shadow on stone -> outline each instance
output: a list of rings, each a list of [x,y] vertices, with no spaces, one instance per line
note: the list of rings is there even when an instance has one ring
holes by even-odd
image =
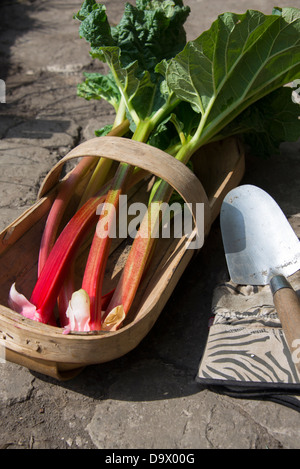
[[[5,81],[8,75],[11,64],[11,49],[18,39],[30,29],[34,28],[39,30],[40,25],[38,25],[36,20],[31,17],[29,14],[36,10],[42,10],[44,7],[44,3],[36,0],[16,0],[12,1],[6,0],[0,3],[0,40],[1,44],[0,51],[0,79]]]

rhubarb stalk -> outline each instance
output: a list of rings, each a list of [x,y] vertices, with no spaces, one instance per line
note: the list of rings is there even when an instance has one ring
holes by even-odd
[[[82,242],[98,220],[97,210],[99,205],[105,203],[106,195],[112,183],[108,182],[101,190],[98,194],[88,200],[74,215],[62,231],[55,243],[38,278],[29,300],[22,294],[16,290],[15,284],[12,285],[9,297],[9,305],[12,309],[26,317],[47,324],[55,324],[54,308],[64,279],[68,273],[70,268],[73,264],[76,254]],[[71,304],[67,314],[69,322],[65,324],[67,331],[74,330],[80,330],[84,323],[84,330],[91,330],[90,321],[90,313],[89,308],[84,310],[84,314],[76,306],[86,304],[81,297],[74,292],[71,298]],[[128,188],[137,183],[144,175],[143,171],[138,171],[128,182]],[[104,297],[105,306],[112,295],[112,291]],[[84,298],[87,298],[86,293],[84,293]]]
[[[84,157],[70,173],[67,178],[62,181],[57,195],[52,205],[48,215],[43,234],[40,247],[38,266],[38,275],[39,275],[48,257],[57,237],[59,227],[68,205],[72,197],[77,186],[87,172],[92,169],[96,162],[94,157]],[[105,182],[108,170],[111,164],[110,160],[103,158],[98,163],[92,177],[93,183],[92,187],[89,186],[89,193],[85,192],[84,199],[82,199],[81,206],[88,200],[89,196],[95,195],[95,194]],[[122,136],[129,130],[129,123],[127,120],[110,131],[108,135],[115,136]],[[105,174],[101,174],[100,169],[103,169],[103,164],[106,168]],[[99,179],[101,176],[102,180]]]
[[[150,257],[153,251],[154,244],[157,238],[157,231],[159,227],[161,219],[161,206],[162,202],[168,202],[174,189],[166,183],[162,182],[154,195],[147,211],[141,223],[140,227],[132,245],[121,276],[111,300],[105,312],[103,319],[104,323],[111,313],[118,307],[122,306],[124,314],[124,319],[128,313],[134,299],[141,280]],[[113,324],[111,320],[107,329],[112,330],[116,330],[121,326],[123,321],[117,321]]]
[[[60,188],[51,208],[47,218],[42,238],[39,252],[38,269],[38,276],[39,276],[53,247],[58,234],[59,228],[68,205],[73,195],[76,188],[84,176],[96,166],[94,170],[89,183],[82,197],[78,208],[82,207],[83,204],[101,188],[106,181],[110,169],[113,161],[106,158],[100,158],[97,164],[94,157],[84,157],[70,173],[67,178],[60,183]],[[74,266],[71,266],[63,281],[61,291],[58,297],[58,306],[61,326],[67,325],[69,320],[66,316],[67,309],[71,296],[74,291],[74,285],[73,274]],[[125,119],[122,123],[114,126],[108,135],[113,136],[122,136],[129,130],[129,122]]]
[[[102,213],[100,216],[90,250],[86,266],[82,283],[82,289],[88,294],[90,301],[91,330],[101,330],[101,320],[102,306],[101,302],[102,292],[102,285],[111,243],[111,236],[115,218],[115,214],[118,208],[119,201],[119,197],[129,177],[133,173],[133,168],[129,165],[121,163],[119,166],[113,181],[112,187],[109,191],[102,209]],[[103,226],[103,215],[105,218],[105,226]]]
[[[92,197],[72,218],[61,233],[52,249],[35,285],[29,301],[25,306],[24,297],[21,293],[18,299],[14,289],[11,292],[11,298],[10,305],[16,310],[25,316],[43,323],[48,323],[54,320],[53,312],[64,278],[68,271],[70,263],[75,256],[76,252],[85,236],[96,222],[97,218],[96,214],[97,206],[103,201],[105,195]]]

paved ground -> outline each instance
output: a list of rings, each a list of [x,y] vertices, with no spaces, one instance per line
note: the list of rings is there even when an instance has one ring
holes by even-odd
[[[300,448],[300,414],[289,408],[270,402],[235,399],[218,395],[199,387],[194,380],[205,345],[213,288],[227,276],[218,221],[198,258],[190,265],[154,328],[135,351],[112,363],[90,367],[72,381],[60,383],[10,363],[2,364],[0,368],[0,448],[83,448],[126,449],[141,448],[188,449],[231,449]],[[82,71],[96,69],[89,57],[87,44],[78,38],[78,27],[71,15],[79,9],[81,2],[73,0],[20,0],[2,2],[0,7],[1,29],[0,33],[1,49],[0,78],[5,80],[7,85],[6,104],[0,104],[0,226],[1,230],[35,200],[40,183],[50,167],[72,147],[93,135],[94,129],[113,120],[112,109],[104,103],[89,103],[76,97],[76,84],[82,80]],[[249,157],[245,180],[268,190],[281,206],[299,235],[300,231],[299,216],[299,144],[284,145],[281,157],[274,157],[272,162],[261,162]],[[248,7],[270,12],[273,6],[272,0],[207,1],[191,0],[192,13],[187,24],[188,39],[192,39],[211,24],[218,14],[224,11],[244,12]],[[124,1],[108,0],[109,16],[113,22],[120,17]],[[280,6],[288,6],[290,2],[283,0]],[[299,7],[299,0],[293,3]]]

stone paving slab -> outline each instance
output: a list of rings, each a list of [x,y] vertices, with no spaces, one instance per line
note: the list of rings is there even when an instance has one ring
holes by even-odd
[[[206,343],[213,288],[227,276],[218,220],[212,228],[209,238],[199,256],[189,266],[157,323],[139,347],[124,357],[111,363],[89,367],[74,380],[61,383],[10,363],[0,363],[0,448],[125,449],[143,448],[186,449],[300,449],[300,415],[292,409],[274,403],[225,397],[201,388],[195,381],[198,365]],[[76,96],[76,84],[82,80],[82,72],[102,69],[89,57],[87,44],[78,38],[78,26],[71,17],[80,8],[80,2],[73,0],[21,0],[2,3],[0,7],[1,28],[0,32],[1,50],[0,77],[7,83],[7,103],[0,106],[0,229],[4,228],[35,200],[40,183],[47,172],[70,148],[93,136],[94,129],[113,121],[113,112],[108,104],[87,102]],[[299,236],[300,231],[299,216],[299,147],[298,143],[285,145],[280,156],[267,163],[249,157],[245,181],[261,186],[279,202]],[[222,11],[244,12],[247,8],[257,8],[267,13],[272,11],[273,2],[266,0],[214,1],[193,0],[185,3],[191,6],[192,12],[187,24],[188,40],[203,32]],[[112,23],[120,18],[124,2],[119,0],[108,0],[106,2]],[[282,1],[280,6],[288,6],[290,2]]]

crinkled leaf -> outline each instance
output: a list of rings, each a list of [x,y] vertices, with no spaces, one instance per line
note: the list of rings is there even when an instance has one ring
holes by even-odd
[[[154,83],[152,82],[150,74],[147,70],[138,78],[138,62],[136,61],[123,68],[120,60],[121,50],[116,47],[103,47],[102,52],[114,78],[116,84],[125,99],[129,112],[136,125],[139,120],[143,120],[147,118],[151,118],[152,114],[159,109],[165,102],[168,97],[167,93],[163,94],[161,93],[160,82]]]
[[[75,17],[81,21],[79,29],[79,35],[84,38],[90,43],[93,48],[104,46],[111,46],[116,45],[112,36],[111,29],[106,13],[106,8],[103,4],[99,4],[92,0],[86,0],[83,4],[81,9]]]
[[[123,67],[121,63],[120,58],[121,51],[119,47],[103,47],[102,51],[106,61],[110,69],[118,88],[124,91],[130,96],[134,94],[137,90],[139,86],[140,80],[136,77],[136,71],[138,66],[137,62],[132,62],[128,67]]]
[[[141,121],[151,117],[168,99],[168,91],[160,86],[163,79],[160,73],[155,72],[156,64],[165,59],[169,59],[175,56],[182,49],[186,42],[186,36],[183,25],[190,11],[189,7],[183,6],[182,0],[141,0],[136,2],[136,7],[126,2],[123,16],[118,25],[111,27],[108,21],[105,7],[94,0],[86,0],[75,17],[81,21],[80,33],[91,45],[91,55],[108,64],[116,84],[130,114],[135,126]],[[94,89],[85,89],[83,85],[80,92],[87,97],[92,97],[95,87],[93,83]],[[107,89],[102,92],[99,88],[94,97],[107,95]]]
[[[98,9],[100,5],[96,4],[95,0],[85,0],[77,14],[74,15],[74,19],[75,18],[81,21],[85,20],[88,15],[95,9]],[[99,8],[102,9],[103,9],[103,5]]]
[[[202,115],[199,131],[200,137],[199,146],[210,139],[252,103],[292,80],[300,74],[300,10],[293,8],[283,8],[281,15],[265,15],[259,11],[249,10],[244,14],[226,13],[218,17],[209,30],[200,35],[197,39],[188,43],[182,52],[169,62],[167,72],[167,81],[169,88],[173,90],[180,99],[190,102],[194,110]]]
[[[166,17],[167,17],[171,18],[174,14],[174,8],[178,7],[182,8],[183,6],[183,1],[181,0],[136,0],[136,7],[140,10],[161,10],[165,12]]]
[[[137,60],[141,71],[147,70],[153,75],[156,64],[164,59],[169,59],[177,54],[184,46],[186,42],[186,34],[183,26],[190,11],[189,7],[184,7],[181,1],[150,1],[145,0],[136,2],[136,7],[126,3],[124,14],[118,26],[113,29],[113,36],[117,44],[122,50],[121,60],[123,65],[127,65],[133,61]]]
[[[84,73],[86,80],[78,85],[77,90],[78,96],[82,97],[88,100],[93,99],[99,100],[104,99],[110,103],[115,109],[117,111],[121,97],[120,92],[111,74],[103,75],[99,73]]]
[[[170,95],[171,91],[168,86],[166,79],[167,68],[168,66],[168,61],[165,59],[162,60],[162,61],[157,64],[155,68],[155,72],[161,75],[164,79],[161,80],[160,87],[160,91],[163,96],[167,97]]]
[[[105,5],[97,4],[94,0],[86,0],[75,17],[82,21],[79,30],[80,36],[85,38],[91,45],[92,55],[104,61],[105,59],[102,53],[102,47],[112,46],[119,47],[121,51],[121,63],[124,68],[133,62],[138,61],[138,70],[140,74],[147,70],[153,75],[156,64],[164,58],[168,59],[175,56],[184,46],[186,42],[186,34],[183,26],[190,11],[189,7],[184,6],[181,0],[167,0],[159,1],[150,0],[136,1],[136,7],[126,2],[123,16],[117,26],[110,27],[107,17]]]

